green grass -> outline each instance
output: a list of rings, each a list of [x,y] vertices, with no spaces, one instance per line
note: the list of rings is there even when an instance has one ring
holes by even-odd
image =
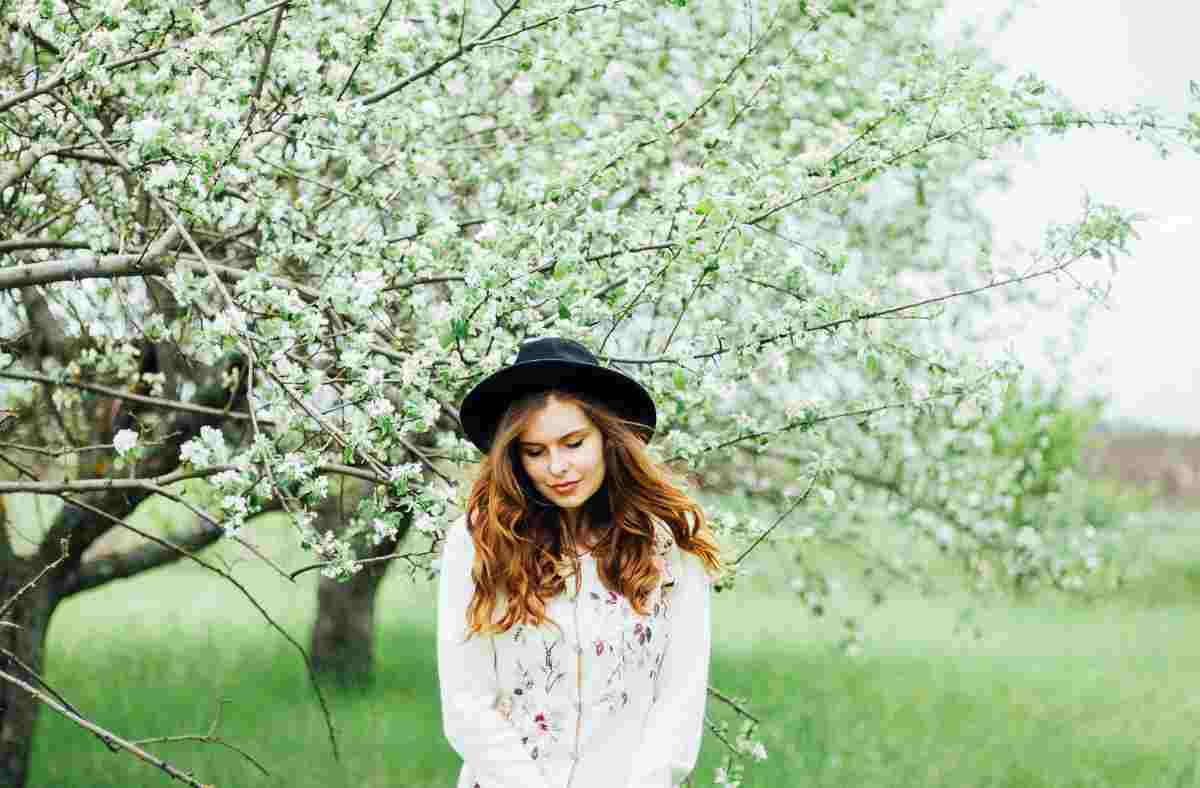
[[[778,568],[714,600],[714,686],[745,699],[761,720],[770,759],[749,766],[746,786],[983,786],[1200,788],[1200,529],[1193,518],[1179,527],[1155,526],[1129,548],[1136,562],[1122,591],[1086,602],[1046,598],[979,601],[955,592],[933,599],[899,595],[866,615],[864,654],[850,659],[836,652],[841,620],[813,620],[791,596],[777,590]],[[453,786],[459,763],[441,734],[435,675],[433,587],[395,572],[381,590],[377,684],[369,691],[327,691],[343,751],[342,764],[333,763],[320,716],[297,655],[228,585],[192,566],[175,566],[65,602],[51,626],[47,678],[88,716],[127,738],[204,732],[220,699],[228,699],[219,733],[258,758],[273,774],[264,778],[234,752],[208,744],[163,744],[153,751],[212,784],[224,786]],[[46,711],[38,724],[31,786],[158,786],[168,779],[127,755],[110,753],[93,737]],[[241,563],[235,570],[287,628],[306,643],[315,592],[311,574],[295,589],[254,563]],[[723,747],[711,734],[705,738],[698,775],[707,784]],[[955,624],[970,605],[983,637],[955,633]],[[727,711],[710,698],[709,712],[724,719]]]

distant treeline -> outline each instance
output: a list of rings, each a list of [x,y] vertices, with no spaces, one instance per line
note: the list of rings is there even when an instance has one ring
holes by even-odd
[[[1174,506],[1200,509],[1200,435],[1188,435],[1155,431],[1115,431],[1097,430],[1085,454],[1086,467],[1094,475],[1101,478],[1109,478],[1134,487],[1152,490],[1161,502]]]

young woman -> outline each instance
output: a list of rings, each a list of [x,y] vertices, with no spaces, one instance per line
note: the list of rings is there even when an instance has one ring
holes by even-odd
[[[441,556],[438,608],[438,664],[445,735],[464,761],[456,788],[673,788],[694,769],[702,736],[710,647],[710,578],[721,571],[720,553],[700,508],[669,481],[645,450],[656,423],[654,403],[643,387],[627,375],[601,366],[585,347],[568,339],[546,338],[524,343],[514,364],[481,381],[465,398],[460,415],[467,435],[485,454],[463,518],[450,529]]]

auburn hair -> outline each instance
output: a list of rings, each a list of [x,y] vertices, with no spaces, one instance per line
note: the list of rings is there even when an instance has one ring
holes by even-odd
[[[669,527],[679,548],[698,556],[711,577],[723,572],[719,547],[699,505],[682,491],[668,471],[648,454],[642,426],[622,419],[605,406],[577,393],[554,389],[522,397],[511,404],[499,420],[492,446],[480,466],[467,503],[467,527],[476,551],[472,571],[475,589],[467,611],[468,634],[500,634],[519,624],[538,626],[548,621],[546,602],[566,589],[566,580],[558,570],[566,559],[561,511],[538,493],[521,464],[518,439],[532,418],[552,400],[578,405],[602,436],[606,475],[600,489],[584,504],[590,523],[608,522],[612,525],[592,550],[603,586],[624,596],[638,614],[647,615],[647,599],[659,582],[661,569],[656,562],[656,520]],[[501,591],[506,600],[503,617],[494,620]]]

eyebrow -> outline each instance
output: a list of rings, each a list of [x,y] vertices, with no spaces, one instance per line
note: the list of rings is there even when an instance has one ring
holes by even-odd
[[[586,432],[589,428],[585,426],[575,429],[560,436],[557,440],[562,440],[581,432]],[[541,443],[522,441],[518,441],[521,446],[541,446]]]

